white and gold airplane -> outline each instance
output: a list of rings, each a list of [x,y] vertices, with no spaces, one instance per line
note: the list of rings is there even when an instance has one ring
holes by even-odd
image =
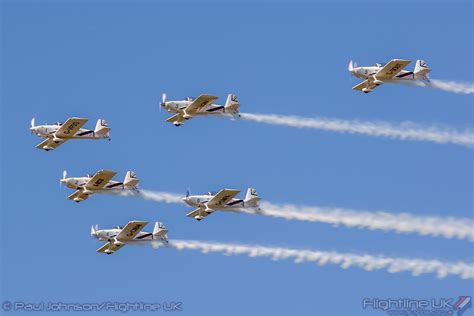
[[[239,109],[240,105],[236,96],[232,94],[228,95],[225,106],[213,104],[214,101],[218,99],[218,97],[204,94],[195,99],[189,97],[184,100],[174,101],[166,101],[166,94],[163,94],[160,106],[164,108],[169,112],[177,113],[165,121],[170,122],[177,126],[182,125],[185,121],[197,116],[207,116],[211,115],[216,116],[224,116],[239,117]]]
[[[108,170],[99,170],[94,176],[88,175],[84,177],[73,177],[67,178],[67,173],[66,169],[63,173],[63,177],[59,182],[69,188],[77,190],[67,198],[78,203],[87,199],[88,199],[90,195],[101,192],[120,190],[125,190],[138,191],[139,180],[133,171],[128,171],[123,182],[113,181],[112,179],[116,174],[116,172]]]
[[[190,206],[197,208],[186,215],[199,221],[206,217],[217,210],[224,211],[236,211],[244,209],[250,209],[254,211],[258,211],[260,198],[254,188],[248,188],[245,199],[238,199],[234,198],[241,190],[227,189],[223,189],[216,193],[210,192],[206,195],[198,195],[190,196],[188,191],[183,201]]]
[[[351,60],[349,64],[348,69],[353,75],[365,80],[352,88],[352,89],[361,91],[365,93],[368,93],[372,91],[381,84],[388,82],[395,82],[401,80],[422,80],[429,81],[429,77],[428,75],[431,70],[423,60],[417,60],[413,71],[408,71],[403,69],[412,61],[397,59],[393,59],[384,65],[378,63],[373,66],[367,67],[359,67]]]
[[[109,133],[111,129],[108,126],[106,120],[99,119],[96,124],[95,130],[82,129],[82,127],[88,120],[84,118],[71,117],[66,122],[53,124],[35,125],[35,118],[32,118],[30,130],[38,136],[46,139],[35,147],[47,151],[52,150],[58,147],[66,141],[72,139],[101,139],[106,138],[110,140],[110,136]]]
[[[129,221],[124,227],[120,226],[110,229],[99,230],[97,225],[91,227],[91,236],[101,241],[105,241],[108,242],[98,249],[96,251],[100,253],[111,254],[122,248],[124,245],[128,244],[148,242],[158,242],[166,245],[168,241],[167,235],[168,231],[163,223],[159,222],[156,222],[152,233],[148,232],[143,232],[142,229],[149,223],[145,221]]]

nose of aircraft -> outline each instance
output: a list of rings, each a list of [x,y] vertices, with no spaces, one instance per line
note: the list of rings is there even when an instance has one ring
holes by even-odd
[[[160,104],[161,107],[165,107],[166,105],[166,97],[167,99],[166,93],[163,93],[162,96],[162,102]]]

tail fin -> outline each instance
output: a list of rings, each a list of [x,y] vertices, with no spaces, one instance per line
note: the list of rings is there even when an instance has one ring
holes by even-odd
[[[164,224],[160,222],[156,222],[154,227],[153,234],[153,238],[160,239],[167,242],[168,240],[168,239],[167,235],[168,231]]]
[[[238,101],[237,96],[233,94],[229,94],[226,101],[225,106],[224,105],[225,112],[233,114],[238,114],[240,105]]]
[[[244,205],[254,207],[258,207],[259,205],[260,198],[256,190],[252,188],[248,188],[244,202]]]
[[[429,79],[429,75],[428,75],[431,70],[428,66],[426,62],[423,60],[417,60],[416,63],[414,71],[415,79],[423,79],[427,80]]]
[[[96,124],[95,131],[94,131],[97,137],[101,137],[106,138],[110,137],[109,134],[110,130],[111,130],[108,126],[107,122],[105,120],[101,119],[99,119]]]
[[[139,180],[135,173],[132,171],[127,171],[124,181],[124,185],[127,187],[136,189],[138,188]]]

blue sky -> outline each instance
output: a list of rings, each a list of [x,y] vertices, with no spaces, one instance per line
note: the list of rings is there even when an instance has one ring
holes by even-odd
[[[195,194],[224,187],[239,188],[255,187],[264,199],[271,202],[344,207],[356,209],[406,211],[416,214],[473,218],[472,148],[340,134],[209,118],[194,119],[179,129],[163,121],[169,116],[157,108],[162,91],[172,100],[207,93],[218,95],[223,103],[227,93],[237,93],[243,112],[335,117],[346,119],[405,121],[445,124],[462,130],[473,126],[472,97],[428,89],[387,85],[368,95],[350,90],[357,81],[346,72],[349,59],[368,65],[394,58],[425,59],[433,70],[432,78],[472,82],[472,1],[414,1],[256,2],[218,2],[2,1],[2,221],[2,300],[38,302],[183,301],[184,315],[314,315],[381,315],[361,309],[363,297],[400,298],[435,298],[473,294],[472,282],[450,277],[441,280],[432,275],[393,274],[307,264],[185,251],[155,250],[150,247],[128,247],[111,257],[95,253],[100,243],[88,236],[91,224],[109,228],[133,219],[164,222],[168,226],[170,238],[244,243],[386,255],[473,262],[473,247],[469,242],[356,229],[235,214],[216,214],[199,223],[186,217],[187,207],[109,196],[95,196],[80,205],[67,200],[70,190],[59,188],[58,180],[64,168],[72,175],[81,175],[101,169],[115,169],[120,179],[129,168],[138,174],[143,189],[184,193],[188,186]],[[71,141],[52,153],[33,148],[41,140],[28,134],[29,120],[35,115],[37,123],[63,121],[70,116],[88,117],[91,129],[98,118],[107,119],[112,129],[112,141]]]

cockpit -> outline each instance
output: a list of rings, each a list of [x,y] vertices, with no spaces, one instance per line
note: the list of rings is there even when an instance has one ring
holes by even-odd
[[[210,191],[209,190],[208,195],[212,196],[217,194],[219,192],[214,191]]]
[[[377,63],[373,66],[376,67],[382,67],[382,64],[381,63]]]
[[[123,226],[116,226],[116,229],[122,229],[125,227]]]
[[[63,124],[64,123],[57,122],[56,125],[58,126],[62,126]]]
[[[193,98],[191,97],[187,97],[186,96],[185,101],[189,101],[192,102],[193,100]]]

